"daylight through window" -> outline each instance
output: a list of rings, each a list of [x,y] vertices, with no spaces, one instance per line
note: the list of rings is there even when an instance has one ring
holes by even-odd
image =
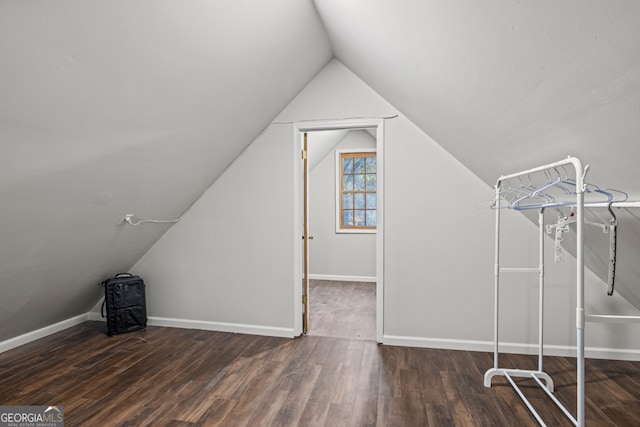
[[[377,185],[377,160],[375,152],[360,152],[356,153],[340,153],[340,207],[339,216],[341,229],[375,229],[377,224],[377,195],[376,191]]]

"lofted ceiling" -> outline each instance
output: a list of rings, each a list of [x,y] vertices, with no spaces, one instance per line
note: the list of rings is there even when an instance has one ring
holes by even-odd
[[[378,0],[316,0],[315,4],[329,35],[334,56],[492,188],[499,176],[546,164],[573,155],[590,165],[587,181],[602,188],[614,188],[628,193],[629,200],[640,201],[640,47],[640,3],[633,0],[510,1],[506,0],[471,1],[467,0],[428,1],[412,0],[393,2]],[[618,241],[617,292],[640,309],[640,291],[637,285],[637,263],[640,253],[635,236],[640,233],[636,209],[619,213],[621,220]],[[586,263],[602,280],[607,280],[609,254],[608,241],[591,236]],[[606,212],[594,214],[600,221],[608,223]],[[471,204],[492,197],[489,191]]]
[[[3,201],[0,211],[0,290],[0,341],[87,311],[96,301],[96,283],[115,271],[129,269],[169,226],[139,228],[115,225],[128,213],[151,219],[178,219],[331,58],[335,57],[490,186],[498,176],[575,154],[592,165],[591,181],[627,191],[633,199],[640,200],[640,143],[640,3],[634,0],[595,0],[539,1],[483,0],[399,1],[365,0],[179,1],[175,0],[54,1],[8,0],[0,2],[0,147],[0,195]]]
[[[466,0],[429,1],[409,0],[394,2],[379,0],[316,0],[315,4],[329,34],[334,56],[484,181],[493,185],[499,175],[518,171],[573,155],[592,165],[589,177],[593,183],[625,190],[640,201],[640,170],[637,166],[640,150],[640,3],[634,0],[511,1],[507,0],[470,1]]]
[[[170,0],[110,1],[59,0],[47,2],[31,0],[0,1],[0,74],[0,196],[3,202],[0,211],[0,290],[0,341],[87,312],[96,302],[100,291],[95,284],[117,271],[127,271],[170,226],[161,224],[151,227],[116,226],[126,213],[153,220],[177,219],[234,160],[333,56],[324,28],[311,1],[290,0],[217,2],[198,0],[186,2]]]
[[[309,169],[311,172],[324,158],[328,154],[352,131],[350,130],[326,130],[324,131],[320,131],[309,133],[308,137]]]

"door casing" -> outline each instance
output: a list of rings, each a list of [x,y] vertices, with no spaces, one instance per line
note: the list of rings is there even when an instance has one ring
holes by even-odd
[[[293,279],[294,335],[299,337],[303,332],[303,305],[301,279],[303,275],[303,241],[300,237],[303,233],[303,221],[304,211],[303,207],[304,193],[303,183],[304,173],[301,153],[303,149],[303,136],[305,132],[328,130],[338,130],[372,128],[376,128],[377,174],[377,205],[376,270],[376,338],[378,343],[382,342],[384,330],[384,172],[384,118],[361,118],[356,119],[305,121],[293,123],[293,224],[293,246],[294,264]]]

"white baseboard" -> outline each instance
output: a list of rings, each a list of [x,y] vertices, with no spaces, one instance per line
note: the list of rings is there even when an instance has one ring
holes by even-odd
[[[148,325],[248,334],[291,338],[295,336],[292,328],[271,327],[231,323],[157,317],[148,317]],[[381,344],[411,347],[473,351],[493,352],[494,343],[489,341],[481,341],[384,335]],[[100,312],[89,312],[34,331],[0,342],[0,353],[82,323],[86,321],[104,321]],[[592,347],[585,347],[585,357],[590,358],[617,360],[640,361],[640,350],[634,349],[619,349]],[[537,354],[539,348],[535,345],[518,343],[500,343],[499,349],[501,353]],[[551,356],[576,357],[576,348],[569,346],[545,345],[543,354]]]
[[[83,323],[87,320],[88,315],[85,313],[62,321],[34,331],[29,332],[7,340],[0,342],[0,353],[7,351],[14,348],[58,332],[73,326]]]
[[[493,351],[493,343],[489,342],[479,341],[430,338],[414,337],[387,335],[383,335],[382,344],[387,345],[438,349],[476,351]]]
[[[270,327],[255,325],[238,324],[221,322],[215,322],[198,320],[180,319],[157,317],[148,317],[148,325],[180,328],[206,330],[222,332],[240,333],[244,334],[292,338],[294,337],[294,333],[293,328]]]
[[[221,322],[216,322],[197,320],[169,318],[150,316],[148,318],[148,325],[154,326],[171,327],[187,329],[193,329],[215,331],[222,332],[241,333],[251,335],[256,335],[282,337],[290,338],[294,337],[293,329],[274,327],[269,327],[254,325],[236,324]],[[105,321],[100,312],[89,312],[87,320],[92,321]]]
[[[106,321],[106,319],[102,317],[102,316],[101,312],[88,312],[87,315],[87,321]]]
[[[384,335],[381,344],[411,347],[456,350],[494,352],[494,343],[490,341],[461,340]],[[585,358],[617,360],[640,361],[640,350],[632,349],[619,349],[592,347],[585,347]],[[533,344],[511,343],[500,343],[499,348],[500,353],[533,354],[538,354],[538,346]],[[549,345],[544,345],[544,356],[576,357],[576,347],[569,346]]]
[[[309,279],[314,280],[342,281],[361,282],[376,282],[377,278],[374,276],[358,276],[336,275],[314,274],[309,274]]]

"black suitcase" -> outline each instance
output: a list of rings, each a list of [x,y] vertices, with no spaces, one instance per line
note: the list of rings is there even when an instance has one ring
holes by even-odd
[[[104,313],[104,309],[106,305],[107,334],[111,336],[118,334],[145,329],[147,322],[145,287],[143,279],[139,276],[126,273],[120,273],[115,276],[104,281],[100,284],[105,287],[105,298],[102,307],[102,316],[105,317]]]

